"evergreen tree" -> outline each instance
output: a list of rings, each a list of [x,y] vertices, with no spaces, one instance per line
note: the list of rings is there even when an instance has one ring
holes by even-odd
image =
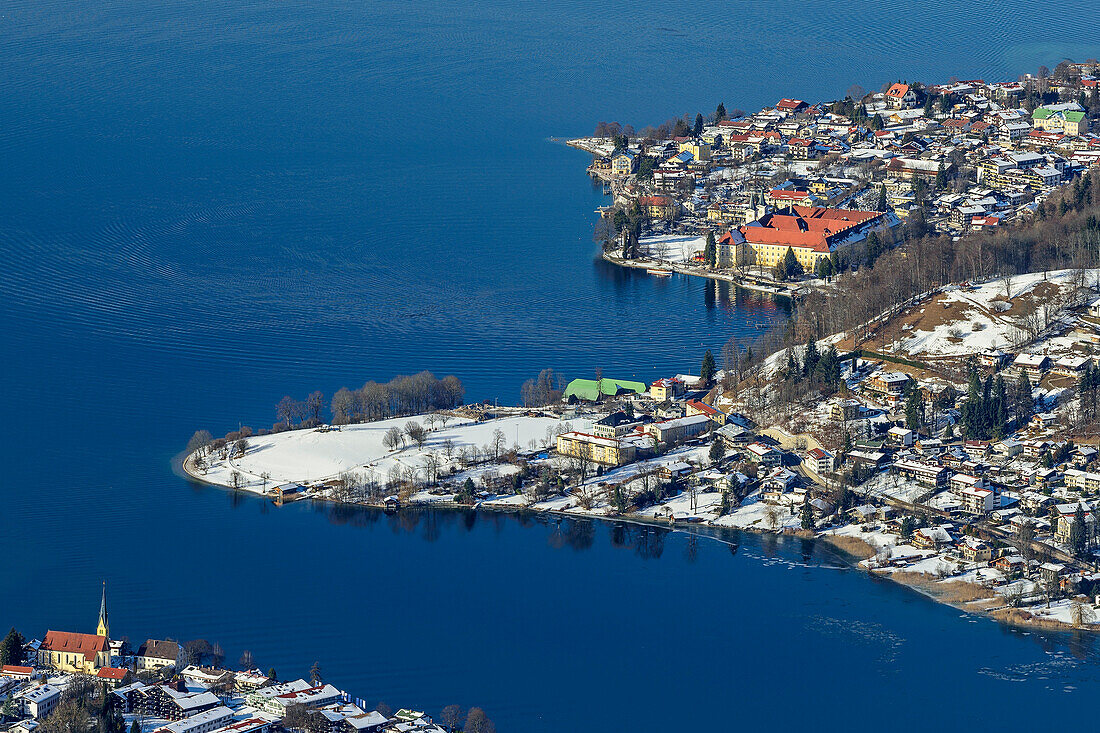
[[[1078,558],[1086,557],[1088,540],[1085,519],[1085,514],[1081,502],[1078,502],[1070,532],[1069,543],[1074,556]]]
[[[793,251],[793,248],[789,246],[784,257],[783,265],[783,269],[787,278],[798,277],[804,274],[802,266],[798,261],[796,256]]]
[[[992,407],[992,376],[987,376],[982,385],[982,392],[980,414],[979,438],[984,440],[988,438],[990,434],[993,422]]]
[[[875,131],[879,131],[883,129],[883,122],[881,116],[877,114],[874,114],[871,121],[871,129]]]
[[[700,376],[703,383],[708,386],[711,384],[716,372],[716,365],[714,357],[710,349],[707,349],[704,355],[701,366]]]
[[[823,353],[818,363],[816,370],[818,379],[825,389],[826,392],[830,394],[835,392],[840,388],[841,376],[839,355],[834,345],[829,345]]]
[[[901,519],[899,533],[899,538],[904,541],[911,539],[913,532],[913,518],[906,516]]]
[[[924,404],[920,390],[917,386],[908,387],[908,393],[905,404],[905,411],[906,427],[912,430],[916,431],[920,430],[924,422]]]
[[[704,261],[707,268],[714,269],[717,264],[717,256],[716,243],[713,231],[707,231],[704,253]]]
[[[812,506],[810,503],[810,496],[807,492],[801,507],[801,529],[812,531],[815,529],[815,520]]]
[[[965,439],[976,439],[980,436],[981,422],[981,382],[976,368],[972,362],[969,367],[967,398],[960,412],[960,419],[962,434]]]
[[[704,121],[703,117],[701,113],[697,113],[692,131],[692,132],[695,137],[699,137],[702,133],[704,125]]]
[[[801,374],[801,372],[794,354],[794,347],[792,346],[787,349],[786,377],[789,381],[797,381]]]
[[[1006,389],[1002,374],[998,373],[993,386],[991,413],[991,432],[994,438],[1001,439],[1007,435],[1007,427],[1008,417]]]
[[[1034,403],[1032,396],[1032,388],[1026,373],[1021,370],[1016,383],[1015,389],[1013,410],[1017,428],[1029,419],[1033,409]]]
[[[880,186],[879,190],[877,202],[875,209],[876,211],[883,212],[887,211],[888,205],[888,198],[885,183]]]
[[[720,102],[717,107],[715,117],[715,123],[720,122],[727,119],[727,112],[724,103]]]
[[[947,176],[945,168],[942,161],[938,165],[935,181],[935,187],[937,190],[941,190],[945,188],[947,183]]]
[[[24,638],[13,626],[1,642],[0,640],[0,665],[8,664],[15,665],[20,665],[23,660],[23,647],[25,643]]]
[[[933,113],[933,105],[934,99],[933,95],[927,95],[925,99],[923,111],[925,117],[932,117]]]
[[[725,454],[725,447],[721,439],[716,439],[712,444],[709,453],[709,457],[713,465],[721,461]]]
[[[815,341],[811,340],[807,345],[804,351],[802,369],[803,378],[812,378],[815,374],[815,370],[820,360],[820,356]]]

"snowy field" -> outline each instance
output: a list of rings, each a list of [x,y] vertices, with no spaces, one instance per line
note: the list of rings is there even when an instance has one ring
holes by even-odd
[[[696,253],[703,251],[706,243],[706,237],[680,235],[658,235],[660,236],[644,237],[639,240],[639,248],[643,256],[645,256],[664,261],[680,263],[691,262]]]
[[[328,429],[295,430],[272,435],[248,438],[249,447],[243,456],[214,460],[202,479],[227,487],[232,485],[231,475],[235,471],[241,474],[244,483],[242,488],[259,493],[279,485],[313,483],[337,478],[342,472],[374,473],[378,481],[384,481],[394,467],[423,471],[430,454],[440,461],[442,476],[453,465],[457,466],[461,454],[471,448],[483,451],[494,439],[497,430],[504,434],[504,450],[516,448],[523,450],[543,449],[552,443],[557,432],[590,429],[590,420],[561,421],[551,418],[518,416],[480,422],[458,419],[450,419],[445,427],[438,425],[428,432],[423,447],[410,442],[394,451],[385,446],[384,437],[392,427],[403,429],[409,421],[415,421],[427,428],[425,416],[414,416]]]

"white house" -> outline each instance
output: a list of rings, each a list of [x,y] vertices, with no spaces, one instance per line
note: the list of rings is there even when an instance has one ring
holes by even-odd
[[[39,720],[47,716],[54,711],[60,702],[61,696],[60,688],[47,684],[43,684],[21,693],[20,697],[23,714]]]

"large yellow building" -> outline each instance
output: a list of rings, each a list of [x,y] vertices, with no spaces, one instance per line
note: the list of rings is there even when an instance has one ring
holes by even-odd
[[[63,672],[89,674],[94,675],[102,668],[110,666],[111,657],[109,637],[109,628],[106,604],[106,591],[104,583],[96,634],[65,632],[49,630],[38,650],[38,664]]]
[[[633,461],[637,450],[633,444],[614,439],[574,431],[558,435],[556,445],[556,450],[560,455],[569,456],[584,457],[596,463],[613,466],[619,466]]]
[[[743,262],[747,264],[770,268],[782,263],[789,248],[805,272],[813,272],[819,261],[830,257],[833,246],[858,232],[887,225],[886,215],[881,212],[871,212],[820,207],[792,206],[782,211],[770,214],[739,228],[745,240]]]
[[[708,142],[698,139],[691,139],[679,143],[678,148],[678,152],[688,152],[699,162],[706,162],[710,160],[711,156],[711,146]]]

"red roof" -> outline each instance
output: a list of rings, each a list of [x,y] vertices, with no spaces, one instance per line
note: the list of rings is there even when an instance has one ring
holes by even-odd
[[[689,400],[687,405],[703,414],[705,414],[709,416],[718,414],[717,410],[711,406],[698,400]]]
[[[119,668],[103,667],[98,671],[97,676],[98,678],[118,681],[122,681],[128,672],[128,670]]]
[[[11,676],[32,676],[35,670],[29,666],[23,666],[4,664],[0,670],[0,674]]]
[[[893,99],[902,99],[910,90],[909,84],[895,83],[889,89],[886,93],[886,96]]]
[[[807,105],[804,101],[800,100],[784,98],[779,101],[776,105],[777,109],[788,111],[795,110]]]
[[[811,192],[804,190],[778,189],[774,189],[769,192],[768,196],[774,199],[779,200],[787,199],[790,200],[801,200],[812,196]]]
[[[670,204],[670,199],[666,196],[643,196],[638,199],[640,206],[664,206]]]
[[[751,225],[742,226],[740,230],[748,243],[784,245],[800,248],[807,248],[820,252],[830,252],[829,242],[832,238],[852,228],[875,220],[883,215],[879,212],[873,212],[815,207],[792,206],[790,214],[769,214]]]
[[[94,661],[96,653],[107,651],[107,637],[80,633],[55,631],[49,630],[41,644],[40,649],[52,651],[83,654],[88,661]]]

